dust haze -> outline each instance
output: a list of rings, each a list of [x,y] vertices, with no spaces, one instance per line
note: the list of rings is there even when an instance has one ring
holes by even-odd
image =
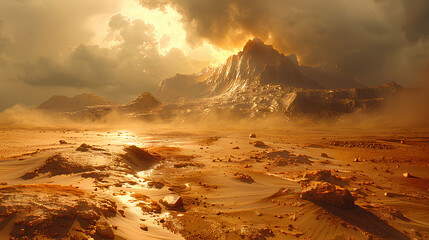
[[[428,28],[429,4],[423,0],[408,1],[402,0],[323,1],[199,0],[170,1],[136,0],[71,1],[66,0],[26,1],[5,0],[0,3],[0,239],[111,239],[115,240],[164,239],[336,239],[393,239],[429,239],[429,105],[429,54]]]

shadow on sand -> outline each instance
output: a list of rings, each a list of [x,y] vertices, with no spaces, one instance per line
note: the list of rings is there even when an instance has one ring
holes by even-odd
[[[406,240],[411,239],[406,235],[391,226],[382,220],[372,213],[366,210],[359,206],[355,206],[354,210],[346,210],[331,206],[318,203],[318,205],[322,207],[332,214],[337,216],[352,225],[361,229],[362,230],[379,237],[383,239]]]

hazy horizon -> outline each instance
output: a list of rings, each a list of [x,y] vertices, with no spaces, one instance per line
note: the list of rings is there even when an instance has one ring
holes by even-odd
[[[338,0],[297,2],[293,1],[240,1],[188,1],[119,0],[71,1],[66,0],[24,1],[5,0],[0,3],[0,110],[19,104],[36,106],[53,95],[73,96],[84,93],[91,93],[106,97],[116,102],[126,103],[145,91],[154,92],[160,81],[177,73],[188,74],[197,72],[208,66],[215,66],[225,61],[227,57],[240,51],[247,40],[257,37],[286,55],[296,54],[301,64],[314,66],[321,64],[338,64],[357,81],[368,86],[374,86],[385,82],[394,81],[406,87],[419,87],[424,80],[423,72],[429,68],[429,13],[429,3],[423,0],[411,1],[400,0],[390,1],[372,0],[344,2]]]

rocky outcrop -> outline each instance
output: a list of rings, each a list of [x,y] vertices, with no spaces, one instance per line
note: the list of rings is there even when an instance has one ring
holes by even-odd
[[[167,209],[180,210],[178,211],[183,210],[183,201],[181,197],[179,196],[167,196],[163,198],[158,202],[160,203],[166,207]]]
[[[326,204],[334,206],[345,209],[353,209],[355,205],[354,204],[354,199],[351,194],[347,189],[327,182],[315,181],[301,181],[301,198],[307,200],[312,201],[318,203]]]
[[[124,148],[125,154],[121,154],[120,157],[129,165],[134,169],[136,169],[140,171],[147,170],[160,161],[161,157],[158,155],[150,153],[144,149],[138,147],[134,145],[129,146]]]

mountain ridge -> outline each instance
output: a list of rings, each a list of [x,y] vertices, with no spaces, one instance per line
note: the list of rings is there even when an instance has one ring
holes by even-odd
[[[293,54],[286,56],[275,49],[271,45],[267,45],[257,38],[249,40],[244,46],[243,50],[231,56],[223,63],[212,69],[206,70],[200,73],[188,75],[175,75],[174,77],[163,80],[154,95],[164,101],[174,101],[180,99],[191,99],[209,97],[240,91],[245,91],[246,88],[262,85],[279,85],[283,87],[310,89],[335,89],[359,87],[365,87],[356,82],[338,66],[332,67],[328,65],[322,65],[313,67],[309,66],[299,65],[296,55]]]

